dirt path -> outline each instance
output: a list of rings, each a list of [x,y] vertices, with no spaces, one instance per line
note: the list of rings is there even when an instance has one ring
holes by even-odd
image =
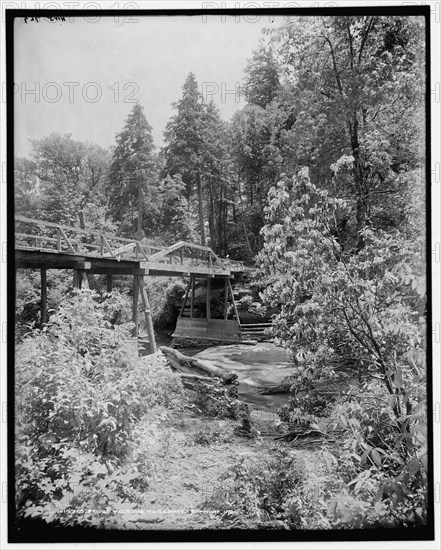
[[[289,443],[274,441],[274,421],[271,417],[263,418],[259,411],[253,411],[252,416],[255,426],[262,435],[254,439],[249,439],[235,434],[234,429],[238,424],[232,421],[200,416],[189,409],[178,416],[165,416],[159,421],[148,417],[139,427],[139,438],[141,445],[134,459],[146,468],[148,487],[143,493],[143,503],[139,511],[121,515],[130,529],[155,529],[182,530],[223,528],[219,515],[204,504],[216,490],[223,487],[222,475],[242,457],[258,457],[278,445],[291,449],[293,453],[301,453],[307,460],[313,476],[319,459],[317,451],[297,450]]]

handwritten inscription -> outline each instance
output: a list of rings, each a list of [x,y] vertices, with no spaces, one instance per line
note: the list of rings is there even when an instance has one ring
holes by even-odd
[[[24,17],[23,19],[25,24],[27,24],[29,19],[31,23],[32,22],[36,22],[38,23],[41,19],[45,19],[52,22],[57,21],[66,21],[65,17],[63,16],[53,16],[41,18],[32,16],[33,17]]]

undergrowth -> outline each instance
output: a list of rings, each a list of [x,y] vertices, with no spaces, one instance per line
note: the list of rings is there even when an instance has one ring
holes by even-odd
[[[139,505],[135,489],[143,486],[143,472],[134,464],[128,461],[133,445],[134,428],[150,409],[161,405],[170,408],[179,408],[186,401],[179,377],[174,374],[159,359],[139,357],[136,345],[130,337],[131,324],[113,326],[107,315],[113,315],[112,296],[100,304],[91,291],[82,291],[66,302],[51,318],[44,330],[32,330],[16,348],[16,502],[18,519],[37,518],[54,525],[89,525],[102,527],[122,524],[117,512],[119,504],[129,499],[133,506]]]

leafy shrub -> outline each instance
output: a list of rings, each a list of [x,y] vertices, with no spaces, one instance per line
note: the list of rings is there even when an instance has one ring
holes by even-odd
[[[204,422],[193,432],[191,438],[194,443],[198,445],[210,445],[214,443],[226,443],[231,441],[232,437],[232,431],[228,426],[222,425],[217,422],[213,424],[208,424]]]
[[[43,331],[36,330],[17,346],[16,363],[17,445],[16,449],[18,500],[17,505],[21,516],[31,509],[32,514],[38,510],[31,506],[43,507],[42,517],[46,517],[51,501],[65,499],[73,482],[79,482],[83,490],[93,475],[108,473],[121,466],[130,449],[130,443],[135,425],[149,409],[159,404],[176,405],[184,392],[179,378],[168,370],[162,361],[155,358],[140,358],[135,345],[129,336],[130,325],[113,326],[105,318],[108,311],[107,304],[99,303],[89,290],[79,293],[60,308]],[[113,483],[119,486],[120,472],[97,487],[105,493]],[[104,494],[103,506],[110,497]],[[90,474],[87,464],[93,466]]]
[[[137,468],[124,466],[114,469],[111,463],[98,459],[94,453],[85,453],[73,445],[66,443],[53,445],[45,458],[41,458],[27,440],[17,446],[16,453],[17,499],[19,525],[27,519],[37,519],[57,527],[67,525],[102,527],[121,525],[118,508],[127,506],[120,504],[126,499],[135,504],[141,504],[141,500],[137,495],[135,484],[143,479]]]
[[[153,321],[156,327],[161,328],[168,326],[174,326],[180,310],[180,306],[185,292],[186,286],[183,280],[178,280],[166,277],[150,278],[147,282],[147,286],[150,298]]]
[[[108,321],[113,325],[127,324],[131,322],[132,316],[132,300],[127,294],[122,292],[115,288],[114,288],[111,293],[101,292],[102,299],[100,299],[103,309],[103,318]]]
[[[27,332],[22,325],[36,324],[41,322],[40,313],[40,276],[39,272],[27,269],[17,269],[16,288],[16,318],[19,326],[22,332]],[[47,309],[50,316],[65,299],[65,298],[72,286],[72,280],[70,275],[62,270],[47,270]]]
[[[263,528],[288,528],[291,520],[291,502],[295,494],[300,490],[304,483],[306,466],[303,459],[287,450],[274,448],[270,454],[258,458],[252,457],[244,457],[227,471],[220,479],[221,483],[204,505],[218,510],[225,524],[234,527]]]
[[[205,415],[226,418],[238,419],[242,417],[246,408],[243,403],[237,399],[237,386],[233,384],[229,385],[225,385],[221,380],[214,378],[209,383],[203,382],[198,383],[194,403],[199,412]]]
[[[373,484],[366,501],[372,503],[375,494],[392,476],[395,497],[400,499],[401,484],[407,476],[419,496],[415,504],[416,521],[426,513],[424,496],[427,492],[427,438],[425,357],[426,339],[424,262],[422,257],[424,228],[421,217],[414,212],[403,229],[386,231],[368,226],[360,229],[357,241],[363,245],[356,248],[342,235],[339,220],[347,218],[354,205],[345,199],[331,197],[328,192],[311,183],[308,171],[305,167],[292,179],[285,176],[269,191],[265,225],[262,229],[264,245],[259,257],[262,279],[268,283],[261,295],[265,306],[279,309],[273,319],[272,334],[277,344],[286,348],[299,366],[294,376],[291,410],[283,413],[329,417],[343,449],[340,458],[342,475],[349,485],[349,497],[358,501],[357,492],[360,476],[368,476]]]

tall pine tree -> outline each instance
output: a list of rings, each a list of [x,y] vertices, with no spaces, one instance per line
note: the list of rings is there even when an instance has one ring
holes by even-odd
[[[123,130],[117,136],[110,171],[110,179],[112,191],[110,206],[112,215],[121,225],[123,231],[136,230],[137,239],[142,239],[144,232],[143,222],[145,205],[145,198],[148,192],[152,190],[152,184],[155,177],[154,147],[151,127],[148,123],[141,105],[136,103],[126,120]]]
[[[166,147],[164,151],[165,163],[164,176],[171,176],[180,175],[185,185],[185,197],[189,203],[195,191],[197,197],[201,242],[202,246],[206,246],[204,214],[202,173],[204,144],[202,131],[204,114],[204,108],[201,95],[198,90],[198,86],[194,73],[189,73],[183,86],[183,94],[181,99],[172,106],[178,111],[166,125],[165,136]]]

